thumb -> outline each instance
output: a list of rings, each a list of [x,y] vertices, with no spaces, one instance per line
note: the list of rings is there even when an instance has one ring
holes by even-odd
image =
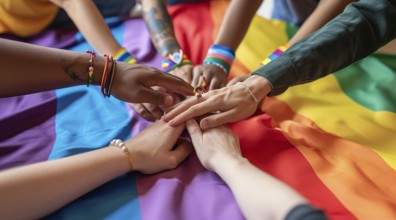
[[[202,68],[204,67],[200,66],[198,66],[194,68],[193,71],[193,75],[192,84],[191,84],[194,88],[198,86],[200,78],[200,77],[203,73],[203,69]]]
[[[173,151],[168,152],[169,165],[169,169],[173,169],[175,168],[191,154],[193,148],[191,143],[185,140],[180,140],[176,145],[176,146]]]
[[[173,103],[173,97],[170,95],[165,93],[165,92],[158,90],[154,90],[150,88],[142,88],[142,94],[144,94],[144,96],[141,100],[142,103],[150,103],[159,105],[163,105],[166,107],[168,107],[172,105]]]
[[[192,140],[196,139],[198,137],[202,136],[202,131],[199,125],[196,121],[195,119],[190,119],[186,121],[186,126],[188,131],[190,135]]]

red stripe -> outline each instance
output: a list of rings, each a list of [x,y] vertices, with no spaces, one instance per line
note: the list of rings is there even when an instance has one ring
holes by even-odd
[[[291,186],[304,196],[315,206],[323,209],[330,219],[356,219],[352,213],[344,207],[338,199],[334,195],[322,182],[315,173],[311,166],[301,153],[288,141],[280,131],[273,128],[271,124],[272,118],[266,114],[262,114],[237,123],[229,125],[232,129],[240,138],[242,153],[249,161],[262,170],[270,174]]]

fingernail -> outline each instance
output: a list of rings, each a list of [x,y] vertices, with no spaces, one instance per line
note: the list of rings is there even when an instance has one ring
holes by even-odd
[[[166,96],[165,99],[164,103],[166,107],[167,106],[171,106],[173,102],[173,98],[170,96]]]
[[[174,124],[174,120],[172,120],[168,122],[172,127]]]

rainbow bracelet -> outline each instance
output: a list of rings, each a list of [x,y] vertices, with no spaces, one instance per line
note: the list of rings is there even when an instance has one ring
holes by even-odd
[[[228,75],[230,71],[231,66],[235,58],[235,53],[233,49],[229,47],[222,45],[217,44],[213,44],[209,49],[205,58],[203,62],[203,64],[209,64],[214,65],[219,67]]]
[[[276,59],[277,58],[283,53],[290,47],[289,43],[284,44],[286,45],[281,46],[272,53],[271,55],[261,62],[261,66],[262,64],[263,66]]]
[[[165,58],[162,61],[162,70],[166,72],[168,72],[178,67],[185,65],[191,65],[191,61],[188,59],[187,54],[186,56],[180,48],[180,51],[172,54],[170,54]]]
[[[117,51],[113,56],[113,57],[116,61],[130,63],[130,64],[134,64],[137,63],[136,59],[130,55],[126,49],[125,48],[121,48],[117,50]]]

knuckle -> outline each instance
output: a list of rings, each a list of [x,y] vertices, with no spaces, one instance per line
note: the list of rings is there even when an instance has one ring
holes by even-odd
[[[178,158],[174,155],[172,155],[168,157],[168,164],[170,169],[173,169],[177,167],[179,163],[179,162]]]

